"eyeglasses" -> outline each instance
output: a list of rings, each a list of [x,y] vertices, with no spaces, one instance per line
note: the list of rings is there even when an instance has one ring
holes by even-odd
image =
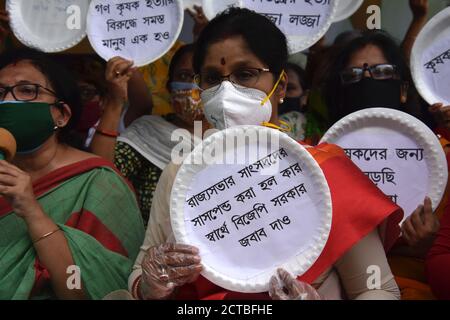
[[[363,68],[357,68],[355,67],[346,69],[340,73],[342,84],[350,84],[359,82],[364,76],[365,71],[369,72],[371,77],[376,80],[384,80],[398,78],[399,76],[396,65],[386,64],[380,64],[368,67],[368,64],[364,64]]]
[[[262,68],[241,68],[237,70],[226,76],[222,76],[219,72],[215,71],[209,71],[203,72],[195,76],[194,80],[198,84],[200,88],[205,90],[214,87],[218,85],[225,80],[227,80],[235,84],[240,85],[246,87],[253,87],[258,82],[260,77],[263,72],[272,72],[268,69]]]
[[[38,84],[19,84],[17,85],[0,87],[0,101],[3,101],[10,91],[16,101],[22,101],[26,102],[36,100],[39,94],[41,89],[48,91],[50,93],[56,97],[57,96],[55,92]]]

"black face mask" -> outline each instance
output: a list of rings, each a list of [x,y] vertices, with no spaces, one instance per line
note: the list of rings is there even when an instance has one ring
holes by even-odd
[[[302,112],[303,107],[302,109],[301,102],[302,96],[298,97],[285,98],[283,103],[279,105],[279,115],[282,115],[293,111]]]
[[[385,80],[377,80],[370,78],[363,78],[362,80],[356,83],[344,86],[343,89],[342,109],[343,113],[342,117],[357,111],[368,108],[377,107],[382,107],[396,109],[400,109],[401,103],[401,81],[393,79]]]

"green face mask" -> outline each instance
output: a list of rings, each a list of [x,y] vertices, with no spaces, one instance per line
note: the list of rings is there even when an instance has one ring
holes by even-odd
[[[9,131],[15,137],[17,144],[17,154],[27,154],[32,153],[37,150],[53,135],[55,125],[50,110],[50,104],[46,103],[36,102],[4,101],[0,103],[0,127]]]

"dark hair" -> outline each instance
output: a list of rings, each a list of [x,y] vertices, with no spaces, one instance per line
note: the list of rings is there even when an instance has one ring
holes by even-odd
[[[345,31],[337,35],[333,43],[333,45],[344,45],[361,36],[362,35],[362,31],[358,30],[352,30],[348,31]]]
[[[79,90],[71,73],[64,67],[57,63],[46,54],[32,49],[20,49],[5,52],[0,55],[0,70],[10,65],[18,63],[22,61],[28,61],[41,72],[48,80],[57,96],[58,101],[63,102],[69,106],[72,112],[72,116],[67,126],[60,130],[58,137],[61,142],[70,144],[75,147],[80,147],[80,141],[76,141],[75,137],[71,135],[71,132],[75,126],[79,119],[81,111],[81,100]]]
[[[303,91],[307,90],[308,88],[308,86],[306,80],[306,74],[305,70],[298,65],[293,63],[288,63],[286,67],[286,73],[289,69],[290,70],[294,71],[297,75],[299,79],[299,82],[301,86]]]
[[[95,87],[101,97],[106,96],[108,90],[106,81],[105,76],[106,67],[106,63],[97,56],[93,55],[71,55],[63,59],[62,58],[59,62],[67,66],[72,73],[73,73],[74,77],[77,82],[84,82],[89,84]]]
[[[398,73],[402,82],[407,82],[412,87],[412,81],[410,71],[400,47],[392,37],[387,32],[380,30],[370,30],[363,32],[344,45],[336,47],[337,51],[333,59],[333,62],[325,81],[324,93],[330,116],[330,125],[347,115],[342,104],[342,85],[340,75],[347,65],[353,54],[369,45],[373,45],[379,48],[383,53],[386,59],[389,63],[397,66]],[[420,111],[416,110],[413,105],[408,105],[408,110],[407,112],[415,116],[420,117]],[[410,92],[413,94],[413,90]]]
[[[179,64],[185,57],[185,55],[189,54],[193,54],[195,49],[195,45],[193,44],[188,44],[181,47],[176,51],[171,60],[169,67],[168,76],[168,80],[166,86],[166,87],[170,92],[170,83],[174,81],[173,80],[175,76],[175,71]]]
[[[251,52],[267,65],[272,72],[280,74],[282,70],[286,67],[288,56],[288,51],[286,38],[282,31],[272,22],[266,17],[248,9],[231,7],[214,18],[204,29],[201,33],[198,39],[194,56],[194,69],[196,73],[199,73],[204,61],[208,48],[213,44],[230,37],[238,36],[242,36],[249,48]]]

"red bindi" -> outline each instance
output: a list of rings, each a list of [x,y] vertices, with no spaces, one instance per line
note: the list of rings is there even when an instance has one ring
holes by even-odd
[[[226,65],[226,61],[225,58],[222,58],[221,61],[221,65],[224,65],[222,66]]]

